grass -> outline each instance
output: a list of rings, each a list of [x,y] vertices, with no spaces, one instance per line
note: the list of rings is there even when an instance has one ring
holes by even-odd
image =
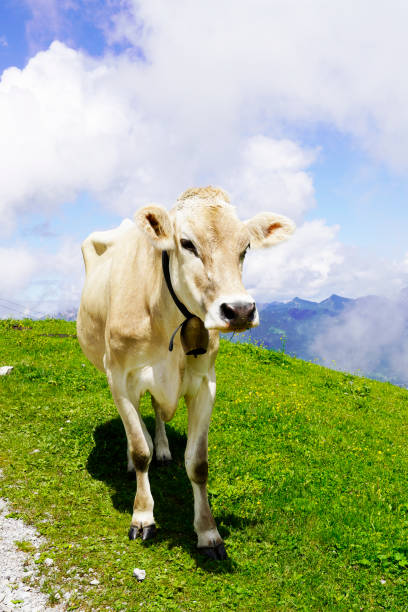
[[[37,563],[46,578],[44,587],[54,601],[65,592],[73,593],[67,609],[126,610],[408,610],[408,430],[408,391],[391,385],[339,373],[258,347],[222,342],[217,363],[218,389],[209,440],[209,494],[213,512],[231,559],[225,563],[206,561],[196,554],[191,487],[184,470],[183,456],[186,440],[186,411],[183,403],[167,429],[174,460],[169,468],[150,467],[150,476],[159,531],[155,540],[145,544],[127,539],[135,486],[126,473],[126,443],[123,429],[104,378],[85,359],[75,337],[75,324],[62,321],[26,322],[0,321],[0,365],[14,365],[13,373],[0,378],[0,463],[5,476],[0,482],[0,493],[13,503],[13,514],[35,525],[48,540]],[[149,430],[155,426],[147,397],[142,408]],[[140,584],[131,576],[134,567],[146,569],[147,579]],[[33,554],[23,540],[18,547]],[[55,561],[49,568],[43,561],[48,557]]]

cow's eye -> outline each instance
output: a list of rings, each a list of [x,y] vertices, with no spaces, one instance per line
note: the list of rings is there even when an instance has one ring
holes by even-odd
[[[187,250],[194,254],[194,255],[198,257],[198,253],[192,241],[186,239],[182,239],[181,238],[180,243],[183,249]]]

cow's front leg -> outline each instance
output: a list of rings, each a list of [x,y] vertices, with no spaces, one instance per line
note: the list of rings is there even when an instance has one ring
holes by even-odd
[[[116,380],[112,373],[108,371],[108,379],[114,400],[124,425],[128,442],[128,457],[135,469],[137,486],[129,535],[129,539],[135,539],[139,536],[144,540],[151,538],[156,532],[153,510],[154,502],[151,494],[148,471],[153,452],[153,443],[139,412],[139,405],[130,400],[126,387],[119,374]]]
[[[208,468],[208,431],[215,395],[216,384],[215,379],[215,371],[204,380],[195,396],[185,396],[188,409],[188,438],[185,456],[186,470],[192,485],[194,497],[194,528],[198,537],[197,547],[201,553],[213,559],[226,559],[227,556],[223,542],[217,528],[209,506],[207,490]]]

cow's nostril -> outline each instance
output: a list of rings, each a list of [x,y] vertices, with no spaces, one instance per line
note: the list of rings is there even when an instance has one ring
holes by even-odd
[[[224,318],[228,320],[233,320],[236,316],[236,312],[234,308],[226,303],[222,303],[220,309],[221,309],[221,313]]]
[[[255,315],[256,309],[255,303],[252,303],[249,307],[247,317],[248,321],[251,322],[253,321]]]

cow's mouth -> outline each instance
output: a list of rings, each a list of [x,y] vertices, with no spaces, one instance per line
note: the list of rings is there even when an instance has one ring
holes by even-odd
[[[242,333],[257,326],[258,322],[253,324],[248,324],[244,326],[239,326],[228,324],[221,324],[205,326],[207,330],[216,330],[222,333]]]
[[[244,332],[250,329],[255,326],[251,323],[247,323],[246,325],[235,325],[229,324],[225,330],[229,332],[240,333]]]

